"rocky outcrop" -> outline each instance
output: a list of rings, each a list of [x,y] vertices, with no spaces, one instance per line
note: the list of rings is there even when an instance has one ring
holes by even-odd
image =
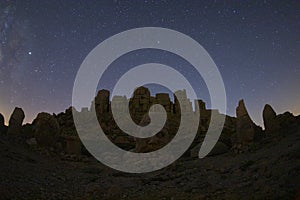
[[[58,114],[56,118],[58,123],[59,123],[60,130],[60,134],[63,135],[77,135],[76,129],[75,126],[73,119],[72,110],[74,109],[75,112],[75,109],[72,107],[68,107],[70,108],[66,109],[64,113],[62,113]]]
[[[280,135],[284,135],[294,131],[299,127],[299,122],[295,116],[291,113],[289,112],[285,112],[285,113],[277,115],[276,120],[280,127]]]
[[[286,112],[282,114],[276,115],[276,113],[271,106],[267,104],[264,108],[263,113],[263,117],[265,129],[266,136],[284,136],[284,135],[289,133],[290,132],[294,132],[299,126],[299,122],[295,116],[291,113],[290,112]]]
[[[243,100],[241,100],[240,99],[239,104],[236,110],[236,117],[237,115],[236,124],[236,143],[241,144],[251,144],[258,135],[261,134],[261,131],[259,127],[255,125],[250,117],[246,108]]]
[[[148,88],[144,87],[138,87],[134,92],[133,96],[129,101],[129,105],[130,113],[135,123],[139,124],[141,121],[143,117],[148,111],[150,107],[150,92]]]
[[[276,113],[273,109],[269,104],[266,104],[263,110],[263,118],[265,130],[265,132],[267,135],[274,134],[278,134],[280,130],[280,124],[278,122]]]
[[[183,114],[188,113],[192,111],[192,104],[188,98],[187,95],[186,90],[179,90],[175,92],[174,97],[174,111],[172,111],[176,114]]]
[[[37,117],[34,121],[33,123],[34,125],[34,135],[39,146],[46,147],[54,147],[57,141],[59,132],[60,132],[60,128],[58,123],[55,117],[47,113],[39,113]]]
[[[6,128],[4,122],[4,118],[2,114],[0,112],[0,134],[5,134],[6,130],[5,131]]]
[[[21,134],[23,121],[25,117],[24,111],[20,108],[16,107],[13,112],[10,118],[9,123],[7,134],[10,135],[19,135]]]
[[[107,114],[109,111],[110,102],[109,101],[110,92],[107,90],[100,90],[95,98],[95,108],[97,112],[98,113],[100,113],[103,114],[98,117],[103,117],[103,115]]]
[[[0,128],[3,127],[4,127],[4,118],[2,114],[0,112]]]
[[[94,100],[90,109],[86,108],[78,111],[71,107],[64,112],[57,115],[51,115],[47,113],[40,113],[32,124],[22,125],[24,117],[24,113],[20,108],[16,108],[10,119],[10,123],[9,134],[20,133],[28,139],[36,138],[38,146],[49,147],[59,145],[68,153],[73,154],[80,154],[81,148],[84,153],[84,149],[78,137],[73,118],[73,112],[78,113],[85,125],[95,131],[94,124],[90,124],[90,114],[91,110],[96,111],[99,123],[104,132],[111,141],[119,147],[128,151],[141,152],[150,152],[161,148],[170,142],[173,137],[177,134],[181,117],[193,111],[193,107],[191,102],[188,98],[185,90],[175,91],[174,102],[171,101],[169,94],[161,93],[151,96],[150,91],[144,87],[139,87],[135,91],[132,97],[128,99],[126,96],[116,96],[112,98],[116,103],[116,108],[119,112],[123,112],[128,108],[123,106],[129,104],[130,116],[137,125],[146,126],[151,122],[148,116],[149,108],[154,104],[161,104],[167,114],[167,119],[164,128],[153,137],[145,138],[135,138],[122,131],[116,123],[112,115],[109,90],[100,90]],[[189,116],[191,123],[199,123],[198,132],[189,150],[185,155],[190,154],[193,148],[197,155],[196,145],[203,141],[210,123],[212,113],[225,117],[225,121],[222,132],[217,145],[210,155],[216,155],[225,153],[231,148],[237,152],[246,151],[245,147],[250,148],[251,144],[264,136],[260,127],[254,124],[249,115],[243,100],[240,101],[236,111],[236,117],[225,116],[216,110],[206,108],[205,102],[201,100],[194,101],[196,112],[200,112],[200,120],[194,120],[193,115]],[[267,135],[271,135],[278,132],[285,133],[299,126],[300,117],[296,118],[292,114],[287,112],[283,114],[277,115],[270,105],[266,105],[263,112],[263,117]],[[5,129],[3,117],[0,116],[0,132],[2,127]],[[219,123],[211,121],[211,127],[218,126]],[[179,104],[179,100],[184,103]]]
[[[32,124],[26,123],[28,124],[23,125],[22,128],[22,136],[27,139],[33,138],[34,137],[33,128]]]
[[[136,144],[134,151],[135,152],[142,153],[151,152],[157,150],[161,148],[169,142],[171,138],[170,137],[167,126],[166,124],[163,129],[155,135],[153,137],[147,138],[135,138]],[[145,126],[150,123],[150,117],[147,115],[145,115],[142,119],[139,125],[141,126]]]

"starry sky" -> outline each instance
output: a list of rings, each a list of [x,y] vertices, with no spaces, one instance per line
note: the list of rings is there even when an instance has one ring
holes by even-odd
[[[300,114],[300,12],[300,4],[299,0],[289,1],[185,1],[152,1],[148,0],[112,1],[73,1],[69,0],[59,1],[19,0],[0,0],[0,111],[5,117],[7,121],[15,106],[22,107],[26,114],[25,122],[31,122],[39,112],[59,113],[70,106],[74,79],[81,64],[90,51],[102,41],[115,34],[132,28],[152,26],[173,29],[181,32],[191,37],[200,43],[209,53],[218,67],[223,78],[227,94],[228,109],[226,114],[235,115],[235,109],[239,99],[244,98],[250,115],[256,123],[262,124],[262,109],[266,103],[271,104],[278,113],[290,111],[296,114]],[[192,67],[186,61],[171,53],[158,50],[145,49],[128,53],[112,63],[99,83],[99,88],[112,89],[118,78],[125,72],[134,66],[150,62],[157,62],[171,66],[181,72],[191,83],[200,99],[210,102],[205,84],[200,76],[195,75]],[[164,87],[154,86],[150,87],[153,93],[164,91]]]

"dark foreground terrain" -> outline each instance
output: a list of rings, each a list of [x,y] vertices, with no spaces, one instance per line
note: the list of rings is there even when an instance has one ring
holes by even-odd
[[[231,151],[225,154],[202,159],[182,158],[170,166],[159,171],[146,174],[128,174],[116,171],[104,166],[91,157],[80,157],[61,155],[52,155],[49,151],[33,149],[24,143],[16,140],[5,135],[1,135],[0,146],[0,199],[7,199],[300,199],[300,133],[299,128],[297,132],[291,133],[280,139],[269,138],[257,143],[247,152],[238,154]]]
[[[159,94],[152,98],[147,88],[141,87],[135,91],[133,97],[129,99],[129,106],[134,122],[142,126],[150,122],[147,112],[153,103],[161,103],[164,107],[168,117],[164,127],[154,136],[145,139],[133,138],[119,129],[112,116],[109,90],[100,90],[95,98],[94,107],[83,109],[79,112],[70,107],[63,113],[56,114],[39,113],[32,124],[22,124],[26,113],[20,108],[15,108],[9,120],[8,126],[4,126],[4,117],[0,114],[0,199],[148,199],[293,199],[300,199],[300,117],[288,112],[278,115],[270,105],[265,105],[262,115],[264,123],[264,130],[253,122],[247,110],[243,100],[239,101],[236,111],[236,117],[225,116],[216,110],[207,109],[204,102],[200,99],[194,103],[199,105],[200,120],[194,121],[194,112],[184,90],[179,92],[185,101],[181,109],[177,101],[172,102],[167,94]],[[142,153],[155,151],[168,143],[176,132],[180,116],[188,117],[192,123],[199,123],[197,135],[192,145],[180,159],[166,168],[154,172],[143,174],[133,174],[120,172],[105,166],[90,156],[84,147],[77,133],[73,119],[73,113],[78,114],[83,122],[83,129],[89,133],[94,133],[94,124],[90,117],[93,109],[97,115],[99,123],[106,135],[113,143],[126,150]],[[224,116],[225,120],[221,135],[217,143],[209,155],[203,159],[198,159],[198,154],[202,141],[206,134],[212,113],[218,116]],[[128,102],[124,97],[120,97],[116,99],[121,106],[123,101]],[[102,152],[102,156],[109,156],[114,159],[112,155]],[[213,126],[218,126],[217,121],[212,121]],[[120,106],[118,112],[124,110]]]

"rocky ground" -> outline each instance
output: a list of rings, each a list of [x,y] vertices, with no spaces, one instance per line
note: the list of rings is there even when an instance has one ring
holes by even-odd
[[[188,116],[192,124],[199,123],[197,135],[192,145],[180,159],[166,168],[154,172],[143,174],[130,174],[117,171],[103,165],[87,153],[78,136],[73,119],[73,114],[79,115],[82,125],[78,127],[88,134],[97,133],[91,116],[93,109],[84,109],[79,112],[71,108],[60,114],[39,113],[32,124],[22,124],[26,113],[20,108],[15,108],[9,120],[8,126],[4,125],[4,118],[0,113],[0,199],[147,199],[285,199],[300,199],[300,117],[288,112],[277,114],[270,105],[266,105],[263,111],[264,130],[253,122],[247,110],[243,100],[239,101],[236,111],[236,117],[222,115],[216,110],[206,109],[204,101],[198,100],[201,115],[199,121],[193,121],[194,115],[190,108],[181,116]],[[162,102],[168,114],[168,119],[163,129],[154,136],[146,139],[137,139],[123,133],[114,121],[110,107],[108,91],[100,91],[95,99],[95,109],[99,123],[110,140],[121,148],[139,153],[155,151],[168,143],[176,133],[179,119],[177,104],[170,101],[168,95],[158,95],[152,98],[147,88],[142,88],[131,98],[132,116],[134,122],[143,126],[151,121],[145,114],[152,102]],[[201,143],[205,135],[213,113],[219,117],[224,116],[225,122],[218,142],[208,156],[203,159],[197,158]],[[212,127],[219,125],[218,121],[212,121]],[[181,91],[187,102],[189,102],[184,92]]]
[[[0,199],[300,199],[300,130],[287,134],[281,138],[269,138],[255,144],[246,152],[239,154],[232,151],[221,155],[199,159],[194,159],[186,157],[180,159],[170,166],[158,171],[146,174],[128,174],[113,170],[103,165],[90,157],[79,158],[74,156],[54,155],[46,151],[33,149],[21,141],[17,141],[12,138],[2,134],[0,142]]]

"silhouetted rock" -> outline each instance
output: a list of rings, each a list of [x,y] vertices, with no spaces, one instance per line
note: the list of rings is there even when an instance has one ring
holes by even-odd
[[[6,133],[5,132],[4,117],[3,116],[0,112],[0,133],[2,134]]]
[[[288,132],[292,132],[296,130],[298,128],[299,124],[296,117],[291,113],[289,112],[285,112],[285,113],[277,115],[276,120],[280,127],[280,134],[283,135],[287,134]]]
[[[148,88],[144,87],[138,87],[134,92],[133,96],[129,101],[129,105],[130,113],[135,123],[139,124],[143,117],[148,111],[150,107],[150,92]]]
[[[9,123],[7,134],[10,135],[17,135],[21,134],[22,126],[23,121],[25,117],[24,111],[20,108],[16,107],[13,112],[10,118]]]
[[[99,113],[100,113],[104,115],[105,114],[109,112],[109,107],[110,103],[109,100],[110,92],[107,90],[100,90],[95,98],[95,108],[98,114]],[[101,114],[99,117],[103,117]]]
[[[34,121],[33,123],[34,125],[34,135],[39,146],[46,147],[54,147],[56,143],[60,129],[59,125],[55,117],[47,113],[39,113],[37,117]]]
[[[265,129],[265,131],[267,135],[272,134],[278,134],[280,130],[280,124],[278,122],[276,113],[270,105],[266,104],[263,110],[263,118]]]
[[[2,114],[0,112],[0,127],[4,127],[4,118]]]
[[[256,136],[257,133],[258,135],[260,131],[259,127],[256,126],[251,119],[248,113],[243,100],[241,100],[240,99],[239,104],[236,110],[237,121],[236,122],[236,133],[237,141],[235,141],[239,144],[249,144],[253,142]]]
[[[284,136],[289,133],[297,131],[297,130],[299,126],[300,120],[291,113],[290,112],[286,112],[282,114],[277,115],[270,105],[267,104],[264,109],[263,111],[263,115],[265,130],[266,135],[269,136]]]
[[[75,112],[75,109],[72,107],[68,107],[70,108],[66,109],[64,113],[62,113],[58,114],[56,118],[58,123],[59,123],[60,130],[60,134],[63,135],[77,135],[77,134],[73,118],[72,112],[73,108]]]
[[[27,139],[33,138],[34,136],[33,129],[33,125],[28,123],[22,126],[22,136],[23,136]]]
[[[135,150],[133,151],[141,153],[149,152],[157,150],[161,148],[169,142],[171,138],[170,137],[167,126],[164,126],[164,127],[162,130],[152,137],[146,138],[135,138],[136,143]],[[144,115],[139,125],[141,126],[145,126],[149,124],[150,122],[150,118],[148,115]]]
[[[189,113],[192,111],[192,101],[191,103],[187,96],[186,90],[179,90],[175,92],[174,97],[174,113],[178,114],[182,114]],[[180,103],[181,101],[181,105]]]

